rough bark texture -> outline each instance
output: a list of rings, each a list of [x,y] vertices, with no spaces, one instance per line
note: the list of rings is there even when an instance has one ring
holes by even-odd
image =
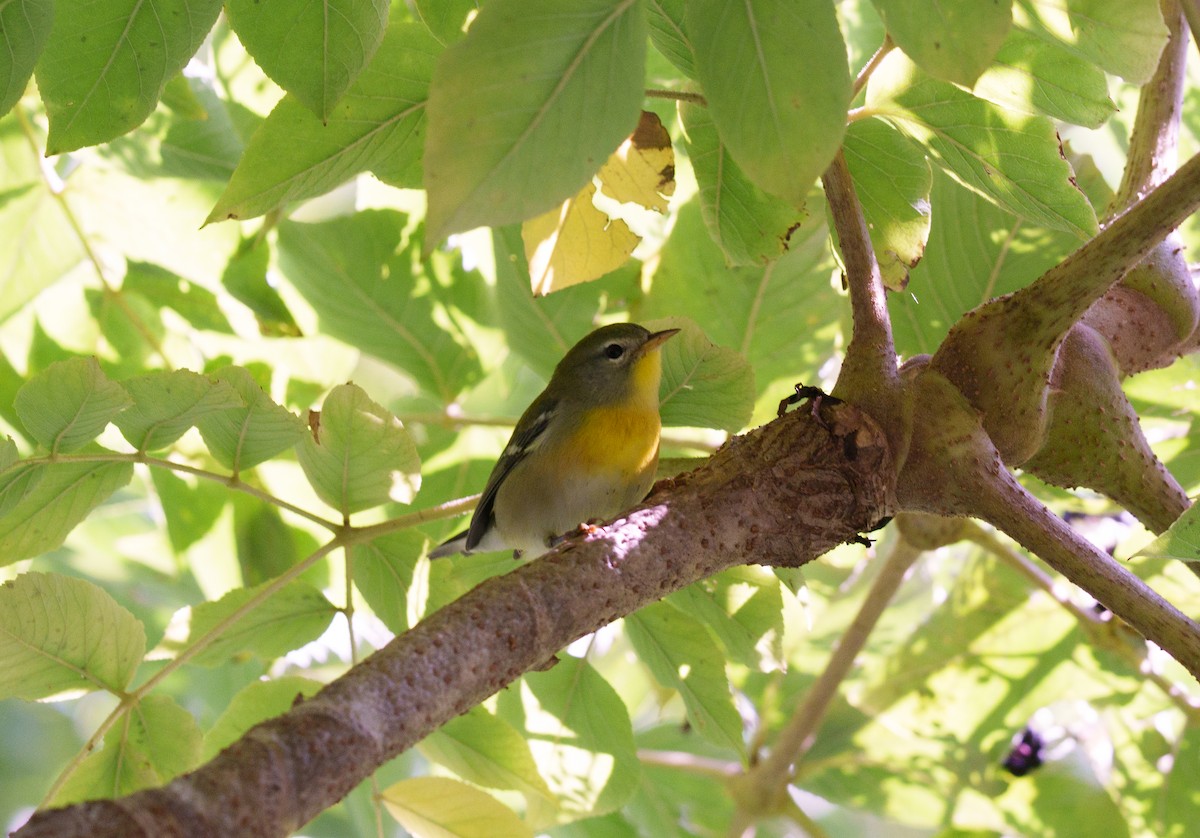
[[[799,566],[870,528],[891,511],[893,464],[881,429],[856,407],[827,404],[817,417],[804,408],[730,442],[700,469],[659,484],[644,504],[610,526],[576,538],[544,558],[486,582],[433,615],[285,715],[259,725],[208,764],[166,786],[113,801],[90,802],[41,813],[15,834],[21,838],[83,836],[284,836],[339,800],[380,765],[531,669],[540,666],[571,641],[699,579],[740,563]]]

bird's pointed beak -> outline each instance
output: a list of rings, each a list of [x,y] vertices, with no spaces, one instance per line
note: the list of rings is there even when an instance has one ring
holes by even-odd
[[[639,354],[644,355],[659,348],[666,341],[681,331],[677,328],[672,328],[653,333],[648,338],[642,346]]]

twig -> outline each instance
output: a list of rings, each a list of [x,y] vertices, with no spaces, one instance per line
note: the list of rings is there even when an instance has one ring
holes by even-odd
[[[747,772],[748,781],[769,798],[775,798],[791,780],[794,766],[812,746],[816,732],[838,692],[839,687],[851,670],[876,624],[891,601],[913,563],[922,552],[901,538],[895,541],[887,558],[881,567],[857,614],[838,642],[828,662],[815,683],[809,689],[802,704],[793,714],[776,739],[767,757]]]

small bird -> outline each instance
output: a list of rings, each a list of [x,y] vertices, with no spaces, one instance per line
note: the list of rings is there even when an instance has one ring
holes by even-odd
[[[622,323],[601,327],[580,340],[557,365],[547,387],[524,412],[490,476],[467,529],[428,554],[434,559],[457,553],[512,549],[515,555],[541,556],[565,534],[592,519],[609,518],[644,498],[653,482],[658,459],[661,424],[658,397],[661,374],[661,347],[678,329],[651,332],[638,324]]]

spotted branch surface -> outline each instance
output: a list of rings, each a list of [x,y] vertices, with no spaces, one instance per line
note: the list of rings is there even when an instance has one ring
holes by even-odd
[[[89,802],[39,813],[16,835],[20,838],[84,836],[284,836],[342,798],[378,767],[533,668],[543,665],[571,641],[697,580],[740,563],[801,566],[891,514],[890,455],[880,427],[854,406],[827,405],[818,415],[800,409],[732,441],[700,469],[660,483],[642,505],[609,526],[573,538],[547,556],[487,582],[425,620],[287,714],[258,725],[206,765],[159,789],[145,790],[117,800]]]

